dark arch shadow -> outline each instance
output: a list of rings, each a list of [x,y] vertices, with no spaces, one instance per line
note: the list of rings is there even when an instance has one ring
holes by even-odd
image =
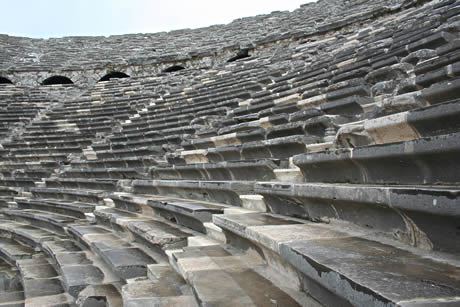
[[[4,77],[0,77],[0,84],[12,84],[14,83],[10,80]]]
[[[45,79],[42,83],[42,85],[46,85],[63,84],[73,84],[72,80],[64,76],[52,76],[52,77]]]
[[[101,78],[98,82],[103,81],[108,81],[113,78],[129,78],[130,76],[122,72],[110,72]]]
[[[178,65],[174,65],[172,66],[171,66],[163,70],[163,72],[172,72],[179,71],[185,69],[185,67]]]
[[[238,52],[237,55],[231,58],[226,62],[228,63],[233,62],[237,60],[250,57],[249,53],[249,49],[243,49]]]

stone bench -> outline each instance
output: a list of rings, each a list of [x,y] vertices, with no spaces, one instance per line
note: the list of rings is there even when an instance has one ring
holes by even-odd
[[[161,160],[149,157],[130,157],[126,158],[114,158],[95,160],[71,160],[71,166],[79,168],[140,168],[144,168],[153,166],[157,165]]]
[[[141,194],[150,194],[175,197],[227,204],[233,206],[241,206],[241,200],[238,195],[243,195],[252,194],[253,184],[249,182],[241,181],[224,182],[216,181],[178,181],[156,180],[134,180],[132,183],[132,189],[134,193]]]
[[[249,131],[245,131],[216,136],[214,137],[197,139],[193,139],[183,142],[182,145],[186,150],[201,149],[206,149],[212,147],[216,147],[232,145],[239,145],[246,142],[256,141],[260,141],[265,139],[265,130],[262,128],[256,128]]]
[[[112,232],[99,226],[71,226],[68,230],[69,234],[80,243],[86,246],[99,255],[113,272],[120,278],[124,280],[137,277],[142,277],[147,275],[147,265],[156,263],[157,262],[140,249],[131,245],[127,242],[122,240]]]
[[[204,223],[211,222],[213,214],[219,214],[223,213],[225,208],[230,206],[219,203],[214,203],[196,200],[184,199],[173,197],[153,195],[151,194],[134,194],[122,192],[117,192],[108,196],[113,202],[115,208],[133,213],[151,216],[153,211],[155,216],[160,216],[176,224],[181,225],[193,230],[204,233],[205,229]]]
[[[142,305],[151,306],[188,306],[193,307],[198,305],[195,298],[191,293],[191,290],[183,278],[174,271],[170,266],[161,264],[148,265],[148,271],[149,279],[137,280],[123,286],[121,291],[123,299],[123,306],[138,306]]]
[[[47,131],[45,134],[50,134],[50,132],[54,135],[58,137],[62,135],[66,136],[67,134],[82,135],[91,135],[93,136],[99,133],[108,133],[112,132],[112,127],[110,126],[102,126],[98,127],[93,127],[81,129],[77,127],[62,129],[54,129],[53,131]],[[24,137],[31,137],[31,138],[43,136],[44,132],[42,131],[30,131],[26,130],[22,135]]]
[[[117,185],[118,181],[117,179],[111,179],[107,178],[101,179],[95,179],[91,178],[87,179],[83,178],[75,178],[71,179],[63,178],[48,178],[44,180],[46,187],[51,188],[75,189],[88,190],[114,191],[117,189]]]
[[[12,178],[5,177],[7,178],[0,178],[0,186],[9,187],[28,188],[37,186],[34,180],[30,178],[16,178],[10,177]]]
[[[420,302],[432,304],[442,301],[457,302],[459,290],[458,282],[451,273],[460,270],[457,266],[445,263],[442,258],[427,258],[426,253],[402,248],[390,243],[381,243],[363,233],[347,232],[331,225],[312,223],[296,223],[265,216],[261,214],[245,214],[243,215],[226,215],[214,216],[214,223],[225,230],[230,237],[240,237],[258,247],[266,257],[277,255],[278,259],[271,264],[276,267],[290,268],[291,272],[283,270],[280,274],[290,274],[290,278],[296,281],[303,290],[323,304],[334,306],[372,306],[378,304],[402,304]],[[440,291],[441,284],[449,287]],[[398,264],[405,263],[404,269]],[[395,254],[399,257],[388,257]],[[368,274],[362,272],[373,272]]]
[[[26,223],[38,228],[48,230],[54,233],[65,234],[65,228],[67,225],[79,222],[77,218],[65,215],[48,212],[43,212],[39,210],[29,209],[23,209],[19,210],[11,209],[3,209],[1,213],[11,221],[16,221],[20,223]]]
[[[16,261],[23,259],[30,259],[36,253],[33,248],[20,243],[10,238],[2,237],[0,240],[0,254],[3,260],[12,265],[15,266]]]
[[[414,69],[414,73],[418,76],[422,76],[427,73],[446,67],[455,63],[457,67],[459,58],[460,60],[459,50],[460,48],[459,43],[459,39],[455,39],[447,44],[436,49],[436,54],[437,56],[427,60],[416,63]]]
[[[50,121],[45,124],[33,125],[36,122],[32,122],[32,125],[27,126],[27,130],[30,132],[39,133],[41,132],[45,134],[50,133],[56,130],[77,129],[98,129],[103,128],[107,126],[109,127],[114,125],[114,121],[109,117],[96,117],[88,119],[82,118],[62,120]]]
[[[19,194],[19,192],[12,188],[10,188],[0,187],[0,196],[4,197],[13,197]]]
[[[0,169],[0,175],[3,177],[24,178],[31,179],[35,179],[35,180],[43,178],[48,178],[52,176],[56,170],[53,168],[31,169],[9,168],[11,169]]]
[[[287,159],[296,154],[307,152],[305,145],[307,143],[307,139],[303,136],[288,136],[274,139],[252,142],[246,142],[240,145],[223,146],[215,148],[210,148],[199,150],[185,151],[178,156],[176,160],[173,156],[169,156],[175,164],[206,162],[235,161],[243,160],[262,159],[272,158],[281,159]]]
[[[160,156],[164,154],[164,151],[162,147],[153,145],[155,146],[140,147],[131,149],[129,148],[120,149],[114,150],[110,150],[96,151],[96,155],[98,159],[119,158],[139,157],[148,156]]]
[[[457,116],[460,111],[460,100],[455,100],[409,111],[397,113],[373,119],[342,125],[337,134],[335,142],[338,146],[347,148],[363,146],[373,144],[382,144],[413,140],[420,138],[452,133],[458,130]]]
[[[99,191],[77,190],[65,189],[61,188],[31,188],[30,191],[35,198],[42,199],[51,199],[69,201],[74,201],[93,204],[103,203],[102,196],[103,198],[103,193]]]
[[[72,242],[67,240],[57,238],[50,239],[45,235],[49,232],[34,227],[20,224],[7,225],[13,227],[20,229],[17,231],[9,229],[12,234],[13,238],[25,236],[29,242],[34,242],[35,247],[40,249],[55,261],[50,261],[46,258],[32,257],[33,253],[29,256],[25,255],[16,261],[22,273],[24,289],[25,295],[29,294],[28,298],[38,296],[47,296],[52,294],[50,291],[58,290],[66,298],[70,298],[69,294],[76,297],[81,290],[90,284],[99,284],[103,282],[111,282],[109,274],[104,274],[106,270],[101,271],[99,267],[94,266],[93,263],[81,249]],[[42,238],[39,243],[34,241],[36,236],[42,234]],[[53,277],[58,277],[60,278],[47,281],[43,278],[50,278]],[[23,237],[21,242],[25,242]],[[46,286],[42,286],[44,282]],[[40,289],[44,289],[43,293]]]
[[[243,180],[252,181],[250,180],[268,181],[274,179],[275,177],[273,170],[279,167],[279,161],[273,160],[261,160],[257,161],[243,161],[227,162],[207,163],[180,165],[174,165],[161,167],[159,166],[151,168],[150,172],[154,179],[163,179],[172,180],[176,179],[183,180]]]
[[[165,252],[169,249],[174,249],[181,248],[187,245],[187,238],[194,235],[194,232],[178,225],[174,225],[161,220],[143,216],[117,209],[109,208],[95,211],[96,220],[101,224],[121,232],[126,231],[130,232],[140,244],[144,244],[155,252],[160,254],[166,256]]]
[[[161,118],[157,118],[153,115],[145,115],[138,117],[134,117],[131,119],[131,123],[125,123],[121,126],[124,128],[127,128],[146,127],[150,125],[157,125],[164,124],[181,122],[188,121],[192,120],[195,117],[191,114],[183,114],[185,115],[181,115],[174,118],[166,117]]]
[[[82,249],[72,241],[67,239],[61,240],[47,241],[42,244],[43,251],[46,252],[53,261],[54,267],[62,277],[62,283],[67,293],[77,298],[81,291],[91,285],[97,285],[115,283],[119,282],[119,279],[113,277],[109,269],[92,259],[95,256],[90,256],[87,251]]]
[[[206,228],[204,224],[212,221],[212,216],[215,214],[222,214],[227,206],[220,204],[193,200],[166,198],[163,199],[151,199],[147,200],[147,205],[150,207],[161,216],[176,223],[199,232],[204,233],[206,232]]]
[[[42,162],[55,161],[59,162],[63,161],[67,161],[67,154],[61,153],[52,153],[50,154],[34,154],[10,155],[0,156],[0,161],[5,162],[19,163],[36,162]]]
[[[366,229],[372,229],[409,245],[452,253],[459,253],[460,246],[449,238],[455,231],[459,218],[458,213],[455,209],[459,191],[454,187],[405,186],[352,185],[344,184],[309,183],[302,184],[276,183],[256,183],[254,187],[254,193],[263,195],[268,211],[283,215],[300,217],[310,221],[329,223],[345,221],[358,225]],[[407,218],[411,221],[408,225]]]
[[[3,236],[21,243],[28,247],[40,249],[41,244],[46,241],[52,241],[55,239],[64,238],[65,235],[53,232],[27,224],[12,221],[3,219],[3,221],[0,225],[0,232]]]
[[[81,147],[75,146],[64,146],[66,147],[53,148],[55,147],[43,148],[26,148],[10,149],[10,154],[13,155],[22,155],[41,154],[56,154],[63,153],[67,154],[72,153],[81,153],[82,151]]]
[[[147,179],[147,169],[144,170],[140,168],[72,168],[63,171],[60,176],[64,178],[83,178],[108,179]]]
[[[49,134],[33,135],[34,136],[22,135],[20,139],[26,142],[36,142],[59,141],[74,141],[87,140],[91,140],[95,137],[96,133],[87,134],[83,133],[80,132],[82,131],[78,131],[78,133],[70,132],[61,132],[58,134],[52,134],[54,133]]]
[[[421,185],[434,184],[454,185],[460,182],[456,170],[460,167],[457,163],[457,157],[460,149],[459,134],[450,134],[423,138],[410,141],[379,145],[368,146],[351,149],[341,149],[295,156],[292,161],[301,169],[306,182],[347,183],[370,184],[417,184]]]
[[[51,304],[55,303],[62,304],[71,304],[75,301],[70,295],[66,293],[59,276],[51,264],[45,261],[39,261],[19,260],[17,264],[21,272],[25,303],[33,305],[44,305],[47,303]]]
[[[0,295],[0,303],[5,304],[10,304],[14,306],[14,304],[24,304],[24,296],[23,289],[21,283],[21,275],[18,269],[14,266],[3,260],[0,260],[0,280],[2,285],[1,289],[2,293]],[[2,243],[6,244],[7,241]]]
[[[202,246],[186,247],[181,251],[174,252],[171,257],[171,261],[178,269],[191,286],[195,295],[200,302],[205,305],[258,306],[268,306],[271,304],[276,304],[280,306],[297,306],[313,304],[312,307],[317,305],[306,297],[297,297],[298,302],[285,292],[277,285],[259,273],[264,267],[261,263],[253,260],[247,262],[244,254],[228,246],[212,245],[210,246]]]
[[[180,104],[169,106],[161,106],[159,107],[155,105],[147,107],[147,110],[139,112],[140,115],[147,115],[154,119],[171,119],[181,115],[185,115],[197,113],[197,112],[219,107],[234,107],[238,106],[240,99],[236,98],[229,98],[221,97],[215,99],[212,101],[206,101],[198,102],[187,104]]]
[[[31,199],[23,197],[15,197],[14,201],[19,209],[25,210],[29,209],[48,212],[62,214],[82,219],[86,218],[86,213],[91,213],[95,210],[95,205],[93,204],[86,203],[74,201],[74,202],[67,201],[63,201],[48,199]]]
[[[183,121],[171,122],[156,124],[151,124],[148,122],[144,123],[146,124],[139,127],[140,126],[134,126],[130,124],[129,126],[125,125],[122,125],[122,133],[127,133],[125,134],[134,133],[140,133],[152,131],[156,131],[163,134],[164,133],[163,131],[168,129],[177,128],[189,125],[190,121],[191,120],[181,120]]]
[[[54,147],[58,148],[69,147],[86,147],[92,143],[91,138],[85,138],[79,139],[77,135],[71,140],[46,140],[35,142],[25,142],[17,141],[13,143],[4,143],[2,144],[5,149],[36,149]]]
[[[110,109],[110,108],[105,109],[103,108],[97,111],[91,111],[87,109],[80,109],[76,111],[62,112],[52,112],[48,113],[49,119],[53,120],[68,119],[66,120],[73,119],[87,119],[99,117],[109,117],[115,119],[121,120],[125,120],[129,119],[129,115],[135,114],[137,112],[129,107],[124,108],[119,108]]]

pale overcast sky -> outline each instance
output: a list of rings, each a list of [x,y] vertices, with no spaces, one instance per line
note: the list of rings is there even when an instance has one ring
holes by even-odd
[[[304,3],[311,2],[312,0],[232,0],[228,1],[204,0],[69,0],[0,0],[0,4],[2,8],[2,18],[0,18],[0,33],[9,35],[42,38],[83,35],[107,35],[137,33],[150,33],[177,29],[202,27],[211,25],[228,23],[237,18],[266,14],[276,10],[294,10]]]

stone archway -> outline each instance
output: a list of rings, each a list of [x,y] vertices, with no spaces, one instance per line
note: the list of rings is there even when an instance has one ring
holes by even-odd
[[[119,72],[116,71],[108,73],[101,78],[98,82],[103,81],[108,81],[112,79],[113,78],[129,78],[130,76],[122,72]]]
[[[70,79],[64,76],[53,76],[46,79],[42,82],[42,85],[46,85],[63,84],[73,84],[73,81]]]

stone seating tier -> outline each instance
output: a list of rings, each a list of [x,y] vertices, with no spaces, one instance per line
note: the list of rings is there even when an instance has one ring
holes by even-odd
[[[419,306],[457,305],[460,297],[458,227],[459,223],[458,132],[460,75],[459,0],[430,1],[324,0],[303,6],[294,12],[279,12],[235,21],[228,25],[164,33],[107,37],[38,40],[0,36],[0,75],[11,79],[16,85],[0,86],[0,294],[0,305],[91,306],[297,306]],[[73,85],[34,86],[54,72],[71,77]],[[111,70],[128,73],[131,77],[96,82]],[[184,70],[166,73],[171,65],[182,65]]]

